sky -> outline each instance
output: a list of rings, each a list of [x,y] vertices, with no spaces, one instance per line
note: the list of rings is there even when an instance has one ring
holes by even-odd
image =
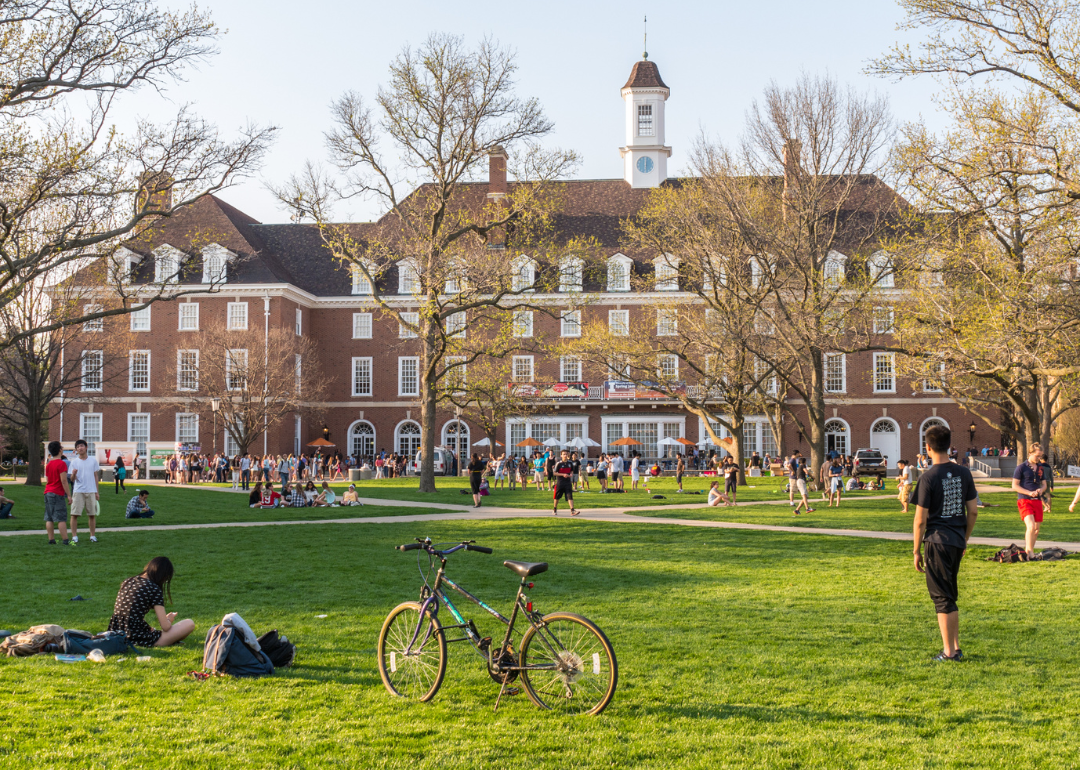
[[[575,150],[583,160],[575,178],[621,178],[624,107],[619,91],[643,50],[643,16],[648,15],[648,52],[672,92],[666,106],[667,144],[673,147],[669,176],[686,171],[688,147],[701,132],[727,143],[739,140],[747,109],[769,83],[792,84],[801,72],[831,75],[842,83],[888,96],[898,121],[925,119],[933,127],[943,122],[931,99],[938,85],[924,78],[896,82],[863,73],[868,62],[898,42],[917,42],[912,33],[896,31],[904,15],[893,0],[769,0],[765,2],[697,2],[685,0],[637,4],[590,0],[550,0],[546,4],[406,1],[370,3],[311,0],[301,3],[278,0],[204,0],[201,4],[227,32],[220,41],[220,53],[161,95],[147,89],[127,97],[118,115],[122,123],[135,115],[164,120],[185,102],[229,137],[249,121],[281,128],[261,173],[221,193],[220,197],[264,223],[288,221],[288,214],[266,189],[299,171],[307,160],[325,161],[323,134],[330,126],[329,104],[350,89],[370,98],[386,80],[388,65],[406,44],[420,44],[431,31],[462,35],[470,45],[487,35],[518,53],[518,95],[537,98],[556,127],[547,144]],[[382,214],[376,201],[361,202],[335,212],[340,220],[367,221]]]

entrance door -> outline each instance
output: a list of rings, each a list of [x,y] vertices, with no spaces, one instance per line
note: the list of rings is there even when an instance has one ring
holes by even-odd
[[[470,454],[470,434],[468,426],[464,422],[456,421],[447,424],[444,430],[444,446],[453,451],[458,459],[459,465],[467,465]],[[494,455],[499,454],[492,450]]]
[[[882,418],[873,424],[871,431],[871,440],[870,447],[879,450],[885,458],[887,467],[895,468],[897,461],[901,459],[900,433],[896,422],[887,418]]]
[[[839,420],[830,420],[824,425],[826,436],[826,444],[825,449],[827,454],[834,452],[844,457],[849,454],[847,426],[845,423]]]

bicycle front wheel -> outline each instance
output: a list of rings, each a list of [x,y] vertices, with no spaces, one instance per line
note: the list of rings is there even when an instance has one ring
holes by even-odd
[[[378,640],[378,660],[379,672],[385,687],[393,695],[426,702],[434,697],[442,683],[446,668],[447,652],[444,633],[437,619],[426,611],[422,624],[420,616],[422,605],[416,602],[406,602],[393,609],[384,622]]]
[[[554,613],[544,616],[544,627],[531,626],[523,637],[520,655],[521,679],[527,695],[539,707],[567,714],[598,714],[611,702],[617,685],[618,673],[616,657],[610,642],[596,625],[584,617],[569,613]]]

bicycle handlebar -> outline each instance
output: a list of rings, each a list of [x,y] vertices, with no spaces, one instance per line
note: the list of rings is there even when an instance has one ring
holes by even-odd
[[[493,554],[493,549],[485,547],[477,546],[470,544],[466,544],[466,551],[474,551],[487,554]]]
[[[421,548],[421,544],[417,543],[412,543],[396,546],[395,549],[401,551],[406,551],[413,550]]]
[[[446,550],[438,550],[434,549],[430,540],[417,538],[417,542],[396,546],[395,549],[401,551],[408,551],[420,549],[424,549],[434,555],[445,556],[462,549],[488,554],[492,554],[494,549],[474,545],[474,541],[464,541]]]

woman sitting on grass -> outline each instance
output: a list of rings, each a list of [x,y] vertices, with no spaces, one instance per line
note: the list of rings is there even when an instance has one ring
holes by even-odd
[[[330,488],[328,482],[324,480],[321,485],[321,490],[312,503],[313,507],[328,507],[332,505],[336,502],[336,494]]]
[[[250,508],[262,507],[262,495],[263,485],[261,481],[256,482],[249,495],[248,503]]]
[[[348,489],[344,494],[342,498],[341,505],[346,506],[358,506],[362,505],[359,500],[355,484],[350,484]]]
[[[730,503],[724,493],[719,490],[719,480],[712,480],[708,495],[708,504],[713,507],[717,507],[722,500],[726,506]]]
[[[167,557],[159,556],[151,560],[140,575],[129,578],[122,583],[108,627],[108,631],[123,631],[130,644],[146,647],[164,647],[180,642],[194,630],[195,626],[191,618],[175,622],[176,612],[166,613],[163,606],[166,592],[171,603],[171,580],[174,574],[173,565]],[[154,629],[145,620],[145,616],[152,608],[155,612],[161,630]]]
[[[313,506],[318,495],[318,493],[313,480],[309,479],[303,491],[307,506]]]

